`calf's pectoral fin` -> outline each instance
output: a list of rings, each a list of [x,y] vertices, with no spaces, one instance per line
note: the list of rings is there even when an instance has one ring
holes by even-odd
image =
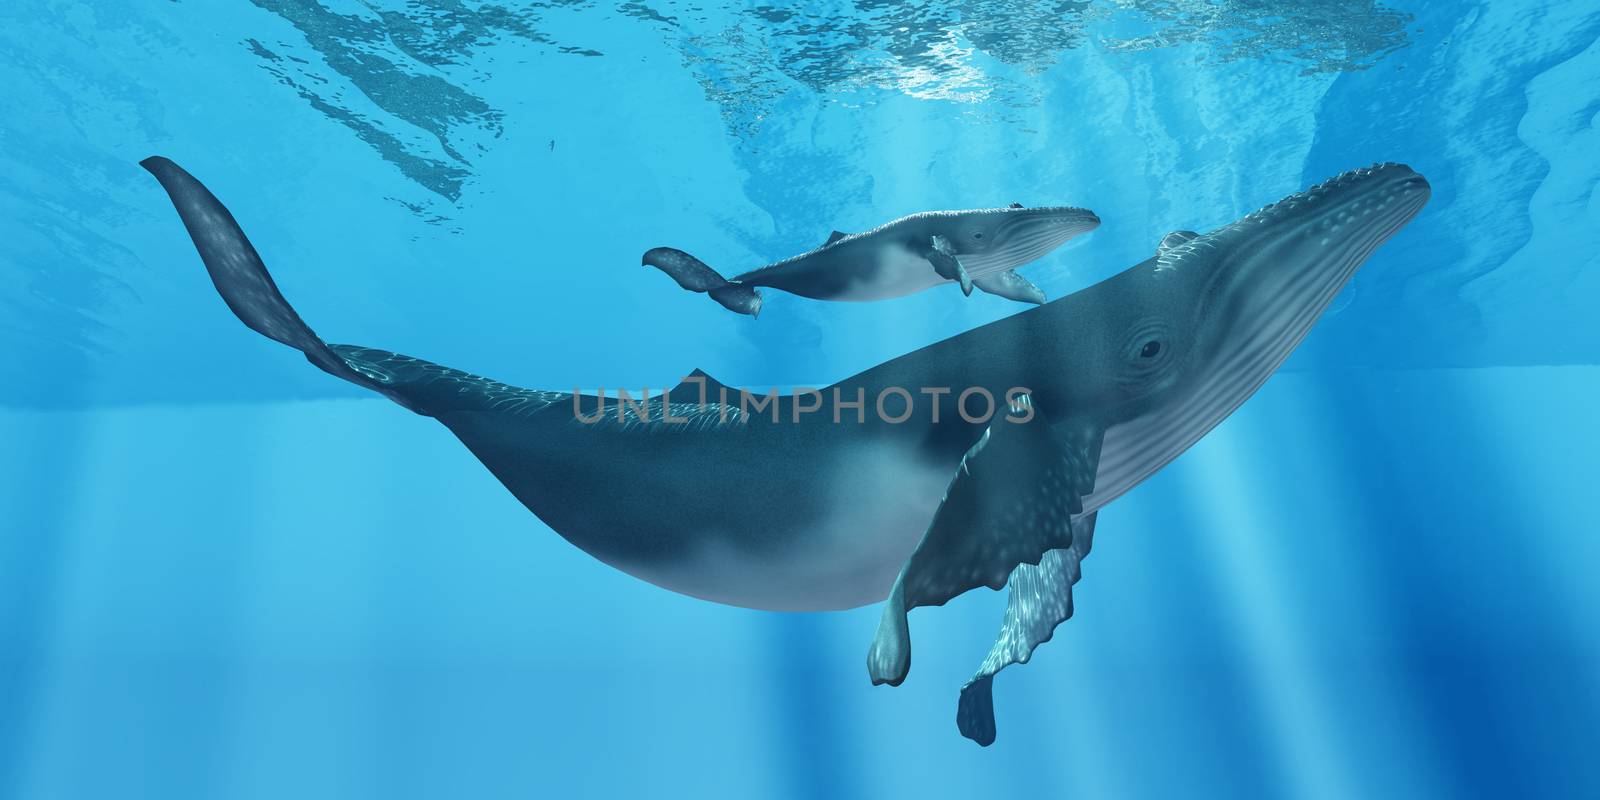
[[[964,295],[970,296],[973,284],[972,280],[957,256],[954,247],[946,237],[939,235],[933,235],[930,240],[930,246],[926,257],[940,277],[959,282]]]
[[[977,288],[987,293],[1017,301],[1041,304],[1046,302],[1045,292],[1013,270],[1005,270],[974,278],[973,283]]]
[[[906,615],[913,607],[939,605],[979,585],[1000,589],[1021,565],[1038,565],[1051,551],[1072,548],[1081,525],[1072,518],[1082,513],[1082,497],[1093,491],[1093,477],[1097,467],[1100,437],[1096,431],[1070,437],[1053,430],[1049,422],[1025,395],[1012,404],[1009,414],[997,416],[964,458],[923,538],[896,578],[867,658],[872,683],[900,684],[909,672],[911,647]]]

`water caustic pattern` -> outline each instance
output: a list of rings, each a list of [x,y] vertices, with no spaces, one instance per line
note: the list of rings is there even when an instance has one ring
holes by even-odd
[[[1,288],[0,368],[31,379],[0,383],[0,402],[45,407],[159,400],[323,396],[335,390],[289,373],[243,375],[224,388],[174,373],[139,381],[155,365],[227,357],[222,347],[190,340],[179,321],[204,295],[169,267],[178,256],[132,164],[152,152],[221,158],[262,208],[243,207],[267,242],[293,242],[289,257],[350,275],[349,292],[397,299],[356,305],[351,325],[381,333],[412,328],[402,297],[435,297],[456,339],[426,341],[498,363],[527,360],[519,341],[561,335],[560,315],[528,314],[540,292],[608,298],[647,328],[705,324],[693,336],[640,341],[619,328],[590,330],[598,351],[642,346],[660,363],[672,352],[717,374],[773,384],[838,377],[947,334],[946,320],[973,325],[1001,315],[1003,306],[911,298],[894,326],[866,310],[787,307],[790,324],[735,328],[694,316],[627,270],[648,247],[682,241],[710,265],[760,265],[815,248],[831,230],[857,230],[926,209],[1069,204],[1095,208],[1107,227],[1028,271],[1041,294],[1060,297],[1148,253],[1167,231],[1211,228],[1309,182],[1376,158],[1404,159],[1429,175],[1439,192],[1423,238],[1397,244],[1397,266],[1359,278],[1300,362],[1351,366],[1585,363],[1600,357],[1600,333],[1574,326],[1595,276],[1593,248],[1562,248],[1600,235],[1589,208],[1600,169],[1593,111],[1582,99],[1600,60],[1592,44],[1600,22],[1579,4],[1557,3],[1516,14],[1507,5],[1320,3],[873,4],[831,5],[344,3],[262,1],[135,8],[88,2],[0,10],[10,113],[0,123],[3,200],[17,226],[0,251],[14,279]],[[614,385],[609,369],[574,349],[551,355],[574,385]],[[761,354],[791,352],[792,373]],[[374,197],[392,205],[386,213],[365,214]]]
[[[988,59],[1029,76],[1050,69],[1064,50],[1092,44],[1118,53],[1197,44],[1207,60],[1221,62],[1258,58],[1288,61],[1311,73],[1363,69],[1407,42],[1408,15],[1383,6],[1345,0],[1288,5],[1254,2],[983,2],[937,3],[860,2],[823,9],[783,5],[561,1],[533,6],[428,1],[373,5],[344,13],[310,0],[252,0],[254,4],[292,23],[320,64],[250,39],[246,42],[267,69],[327,116],[345,125],[409,176],[448,199],[457,200],[472,159],[449,142],[453,138],[497,137],[504,119],[473,87],[489,76],[472,66],[474,57],[504,38],[545,45],[555,54],[604,57],[556,19],[578,14],[630,18],[650,27],[677,51],[710,100],[719,104],[734,136],[754,131],[788,91],[806,90],[851,102],[871,102],[871,91],[883,90],[923,99],[1031,105],[1041,100],[1027,85],[995,80],[982,66]],[[411,149],[406,141],[382,129],[316,74],[323,67],[347,79],[368,102],[436,139],[444,158]]]

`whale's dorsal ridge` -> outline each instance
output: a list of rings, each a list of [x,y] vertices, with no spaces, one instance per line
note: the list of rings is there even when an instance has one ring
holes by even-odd
[[[823,245],[825,247],[851,235],[837,230],[833,230]]]

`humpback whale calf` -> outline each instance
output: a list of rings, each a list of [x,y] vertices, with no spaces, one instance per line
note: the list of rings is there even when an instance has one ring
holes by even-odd
[[[991,678],[1008,664],[1024,662],[1072,612],[1072,590],[1091,545],[1098,511],[1178,456],[1249,398],[1294,349],[1356,270],[1425,206],[1431,191],[1424,178],[1401,164],[1382,164],[1347,172],[1203,235],[1182,230],[1165,235],[1150,258],[1089,288],[884,362],[820,391],[750,396],[695,370],[664,396],[612,397],[524,389],[385,350],[323,342],[287,303],[231,213],[192,176],[164,157],[142,161],[168,192],[222,298],[245,325],[304,354],[315,366],[441,422],[534,514],[574,545],[609,565],[667,589],[723,603],[762,609],[826,611],[887,600],[866,661],[874,683],[900,684],[910,669],[909,609],[943,603],[975,587],[1011,588],[997,641],[958,699],[957,724],[963,734],[985,745],[995,740]]]
[[[705,293],[729,310],[757,317],[763,301],[758,287],[770,287],[816,300],[871,301],[904,296],[947,282],[957,282],[968,296],[974,287],[1005,298],[1038,304],[1046,302],[1044,293],[1014,269],[1039,258],[1074,237],[1097,228],[1101,220],[1090,210],[1072,207],[1025,208],[1016,203],[1006,208],[924,212],[903,217],[864,233],[848,234],[836,231],[819,248],[727,279],[689,253],[669,247],[652,248],[641,258],[644,265],[659,267],[687,290]]]

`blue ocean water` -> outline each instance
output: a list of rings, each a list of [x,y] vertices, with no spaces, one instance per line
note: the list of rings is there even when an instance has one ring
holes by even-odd
[[[1600,326],[1600,10],[1591,2],[1032,2],[755,4],[298,0],[18,3],[0,12],[0,710],[0,797],[934,797],[995,792],[1042,797],[1290,796],[1295,797],[1600,796],[1600,541],[1591,480],[1600,472]],[[818,385],[1018,310],[1013,302],[941,289],[881,304],[824,304],[769,292],[760,321],[732,315],[637,265],[645,248],[676,245],[733,272],[917,210],[1025,203],[1093,207],[1104,225],[1025,271],[1055,298],[1144,260],[1167,230],[1213,228],[1330,175],[1379,160],[1410,163],[1435,187],[1424,213],[1376,254],[1279,375],[1195,449],[1103,512],[1073,617],[1035,657],[996,680],[999,741],[980,749],[955,731],[955,692],[988,649],[1004,598],[984,590],[911,616],[917,664],[903,687],[870,687],[862,664],[879,610],[787,615],[711,605],[636,581],[576,551],[530,515],[442,428],[326,375],[239,325],[217,299],[168,201],[136,162],[153,153],[178,159],[230,205],[305,318],[329,338],[391,348],[526,386],[670,385],[694,367],[733,385]]]

